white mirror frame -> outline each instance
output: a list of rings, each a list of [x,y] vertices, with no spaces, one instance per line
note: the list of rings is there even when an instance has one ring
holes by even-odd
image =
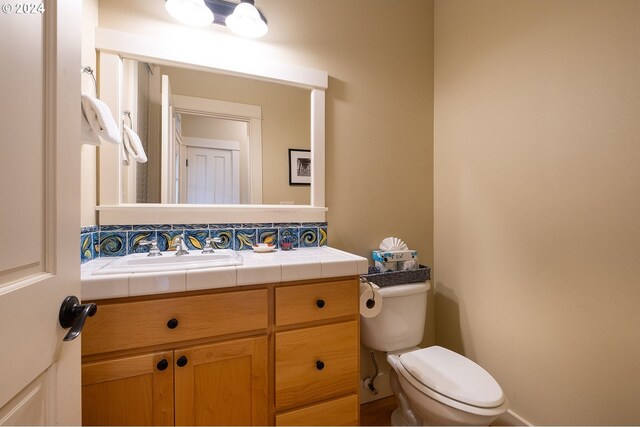
[[[96,27],[96,47],[99,57],[99,77],[100,97],[110,108],[118,124],[122,126],[122,100],[121,90],[123,58],[135,59],[164,65],[177,66],[273,82],[311,89],[310,125],[311,131],[310,140],[312,164],[311,191],[311,205],[209,205],[121,204],[121,146],[103,142],[99,149],[99,204],[97,208],[99,225],[202,223],[324,222],[327,209],[325,205],[325,91],[328,86],[328,72],[283,64],[262,62],[245,58],[228,58],[206,55],[198,45],[179,43],[174,40],[128,33]]]

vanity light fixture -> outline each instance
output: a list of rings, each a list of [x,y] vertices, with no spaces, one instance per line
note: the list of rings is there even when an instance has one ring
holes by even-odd
[[[233,32],[239,35],[252,38],[256,38],[264,36],[268,31],[267,25],[254,5],[254,0],[241,0],[240,4],[236,6],[233,13],[226,18],[225,22],[227,27]]]
[[[268,32],[267,21],[263,14],[254,6],[254,0],[240,0],[239,4],[235,2],[223,0],[166,0],[165,7],[171,16],[183,23],[195,26],[204,26],[212,23],[227,26],[233,33],[246,37],[255,38],[262,37]]]
[[[193,26],[204,26],[210,24],[214,21],[214,15],[211,9],[206,5],[204,0],[166,0],[165,7],[171,16],[182,23]]]

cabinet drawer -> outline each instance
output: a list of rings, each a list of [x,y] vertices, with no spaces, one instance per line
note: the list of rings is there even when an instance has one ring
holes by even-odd
[[[326,319],[343,316],[354,315],[358,313],[358,283],[357,279],[342,281],[294,286],[276,287],[276,298],[275,309],[276,325],[280,326]]]
[[[358,379],[358,355],[359,345],[357,320],[341,323],[276,333],[276,358],[275,401],[277,410],[286,409],[350,393],[356,390]]]
[[[276,426],[355,426],[359,425],[359,403],[357,395],[351,395],[349,396],[294,410],[276,415],[275,422]]]
[[[87,321],[82,337],[82,354],[86,355],[169,343],[255,330],[266,329],[268,322],[268,291],[265,289],[147,301],[99,305],[96,315]]]

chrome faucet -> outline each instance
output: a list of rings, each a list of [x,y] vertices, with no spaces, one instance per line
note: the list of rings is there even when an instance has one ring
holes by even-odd
[[[148,256],[162,256],[162,254],[160,250],[157,245],[157,241],[156,239],[152,239],[150,240],[141,240],[141,241],[137,243],[141,246],[150,246],[150,250],[149,251]]]
[[[175,237],[176,254],[174,255],[178,256],[187,255],[190,253],[187,250],[187,244],[185,238],[184,233],[183,233]]]
[[[223,239],[218,237],[214,238],[209,238],[209,237],[205,239],[205,245],[203,248],[202,252],[203,254],[212,253],[214,252],[214,248],[212,244],[213,243],[221,243]]]

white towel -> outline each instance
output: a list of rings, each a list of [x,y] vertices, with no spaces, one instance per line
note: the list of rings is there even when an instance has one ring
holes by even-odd
[[[147,163],[147,157],[141,142],[140,138],[135,131],[134,131],[128,126],[123,124],[124,133],[123,140],[125,149],[129,156],[135,160],[140,163]]]
[[[98,146],[101,144],[100,140],[97,134],[93,130],[90,125],[84,112],[84,108],[81,108],[81,144],[88,144]]]
[[[108,106],[100,100],[89,95],[82,94],[81,101],[82,108],[86,119],[92,130],[96,135],[109,142],[115,143],[117,144],[122,143],[122,138],[118,127],[115,122]]]

